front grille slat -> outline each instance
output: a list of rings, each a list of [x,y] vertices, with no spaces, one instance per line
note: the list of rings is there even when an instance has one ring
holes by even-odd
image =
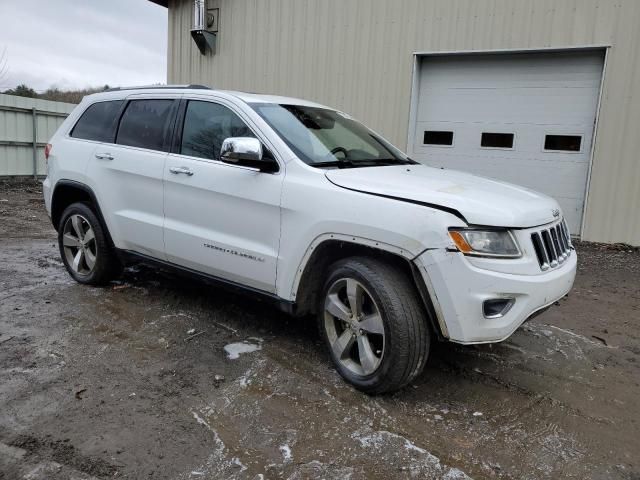
[[[556,228],[552,227],[550,230],[552,240],[554,248],[555,248],[556,252],[557,259],[559,263],[563,263],[565,259],[565,256],[563,250],[560,245]]]
[[[549,228],[543,229],[539,231],[531,233],[531,239],[536,256],[541,270],[544,271],[555,268],[564,262],[571,254],[572,247],[570,235],[565,221],[564,220]]]

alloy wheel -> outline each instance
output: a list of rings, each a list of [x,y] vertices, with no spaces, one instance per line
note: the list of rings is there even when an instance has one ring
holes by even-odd
[[[72,214],[66,221],[63,230],[62,240],[64,253],[68,264],[74,272],[80,275],[90,275],[95,266],[97,255],[97,246],[94,231],[87,219],[81,215],[77,214]]]
[[[328,290],[324,307],[324,326],[330,346],[337,361],[344,367],[354,374],[365,376],[374,373],[381,363],[384,354],[385,340],[384,326],[380,310],[373,298],[362,283],[352,278],[343,278],[334,282]]]

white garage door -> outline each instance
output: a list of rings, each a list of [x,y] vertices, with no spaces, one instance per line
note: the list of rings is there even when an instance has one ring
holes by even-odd
[[[423,57],[420,61],[415,131],[410,153],[414,159],[435,166],[461,170],[522,185],[547,194],[559,201],[572,233],[579,234],[580,228],[603,63],[603,52],[592,52],[476,55],[436,57]]]

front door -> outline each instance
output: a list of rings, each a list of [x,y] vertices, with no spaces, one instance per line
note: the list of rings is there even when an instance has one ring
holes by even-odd
[[[228,106],[208,101],[185,100],[178,126],[176,152],[168,155],[164,173],[165,186],[164,205],[164,237],[167,260],[179,265],[268,292],[275,292],[276,270],[280,233],[280,194],[284,175],[280,172],[273,174],[259,172],[251,168],[227,164],[219,160],[220,147],[226,137],[256,137],[254,133],[240,117]]]

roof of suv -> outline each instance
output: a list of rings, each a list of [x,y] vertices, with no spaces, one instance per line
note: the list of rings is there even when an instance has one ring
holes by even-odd
[[[200,95],[233,96],[247,103],[269,103],[295,105],[310,106],[324,108],[331,108],[320,104],[306,100],[290,97],[225,90],[219,90],[200,85],[163,85],[159,86],[139,86],[115,88],[87,96],[92,99],[113,98],[121,98],[132,94],[157,93],[181,94],[188,93],[192,93]]]

